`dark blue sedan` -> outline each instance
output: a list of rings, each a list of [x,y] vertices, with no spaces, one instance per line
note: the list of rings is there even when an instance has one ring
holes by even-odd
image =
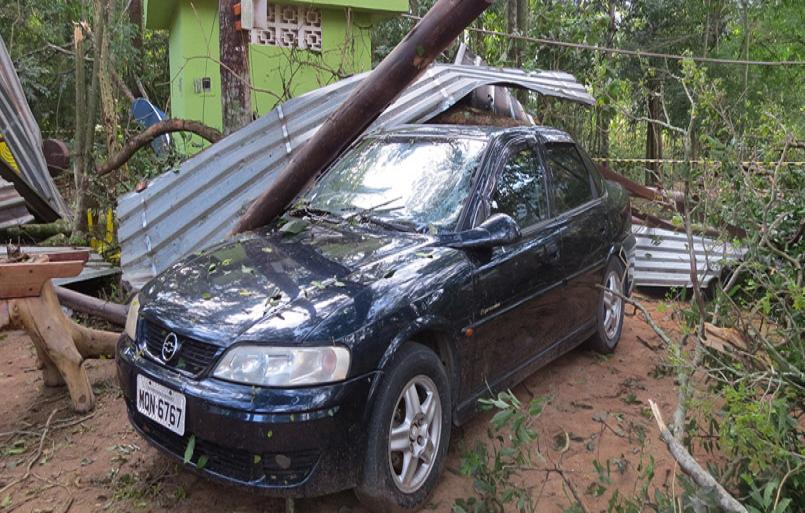
[[[431,126],[410,126],[368,136],[354,145],[269,226],[187,257],[151,281],[133,302],[118,351],[119,376],[132,424],[152,444],[206,476],[281,496],[315,496],[354,487],[361,501],[374,511],[413,510],[425,503],[443,469],[452,427],[468,421],[482,396],[511,387],[544,365],[585,341],[596,351],[613,352],[622,332],[624,296],[631,290],[633,250],[628,197],[618,185],[604,181],[586,154],[563,132],[546,127],[502,128]]]

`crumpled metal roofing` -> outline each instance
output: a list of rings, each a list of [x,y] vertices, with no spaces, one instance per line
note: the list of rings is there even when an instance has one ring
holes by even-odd
[[[13,185],[0,178],[0,229],[23,224],[32,221],[33,217],[26,208],[24,199],[19,195]]]
[[[22,180],[27,187],[19,187],[18,191],[26,200],[34,213],[44,221],[52,221],[61,216],[69,219],[69,210],[50,176],[42,149],[42,140],[39,128],[25,97],[15,69],[1,36],[0,39],[0,133],[10,148],[19,168],[17,176],[3,176],[8,181]],[[6,168],[7,174],[16,172]]]
[[[119,198],[117,213],[120,224],[118,232],[124,280],[136,289],[184,255],[200,250],[222,240],[230,231],[246,206],[268,186],[296,150],[309,139],[319,126],[347,97],[366,74],[360,74],[285,102],[266,115],[186,161],[176,171],[170,171],[154,179],[144,191],[130,193]],[[369,131],[411,123],[421,123],[446,110],[463,97],[479,87],[496,84],[528,88],[538,93],[592,105],[595,101],[571,74],[560,72],[539,72],[460,65],[438,64],[431,67],[413,84],[378,118]]]
[[[632,230],[636,238],[635,271],[635,285],[642,286],[673,287],[688,288],[692,287],[690,276],[690,259],[686,234],[665,229],[648,227],[634,224]],[[746,251],[727,242],[723,242],[701,235],[694,235],[694,250],[697,262],[698,279],[702,288],[706,288],[714,278],[718,277],[725,266],[735,262],[743,257]]]

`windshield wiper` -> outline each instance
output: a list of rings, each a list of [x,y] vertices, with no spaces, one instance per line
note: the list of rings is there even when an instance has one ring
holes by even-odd
[[[417,231],[414,223],[406,221],[394,221],[381,218],[372,214],[376,212],[389,212],[405,208],[401,206],[386,208],[381,208],[402,199],[402,197],[398,197],[367,208],[361,208],[343,218],[346,221],[352,221],[354,218],[362,221],[367,221],[382,227],[399,231],[412,232]],[[344,209],[347,211],[352,209]]]
[[[391,221],[367,214],[358,214],[357,219],[364,221],[370,222],[379,226],[389,229],[406,232],[415,232],[417,230],[413,222],[407,221]]]
[[[366,208],[358,208],[354,207],[343,210],[345,211],[352,210],[356,210],[355,212],[343,218],[348,221],[355,218],[361,218],[367,215],[377,211],[383,207],[388,205],[401,199],[403,197],[398,197],[386,201],[374,206]],[[381,210],[384,212],[388,212],[404,208],[404,206],[400,206]]]
[[[335,224],[339,224],[344,223],[345,219],[334,213],[326,210],[320,209],[303,204],[301,204],[287,211],[287,215],[294,217],[310,217],[316,219],[320,219]]]

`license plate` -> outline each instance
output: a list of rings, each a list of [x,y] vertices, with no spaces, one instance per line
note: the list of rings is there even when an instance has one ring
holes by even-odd
[[[186,399],[184,394],[170,389],[143,376],[137,375],[137,408],[140,413],[181,436],[185,434]]]

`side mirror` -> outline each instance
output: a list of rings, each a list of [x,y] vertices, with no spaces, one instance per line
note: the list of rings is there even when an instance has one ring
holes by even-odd
[[[485,221],[475,228],[461,232],[444,234],[441,237],[443,245],[459,249],[482,248],[490,248],[514,243],[521,238],[521,231],[519,225],[510,215],[499,213],[491,216]]]

